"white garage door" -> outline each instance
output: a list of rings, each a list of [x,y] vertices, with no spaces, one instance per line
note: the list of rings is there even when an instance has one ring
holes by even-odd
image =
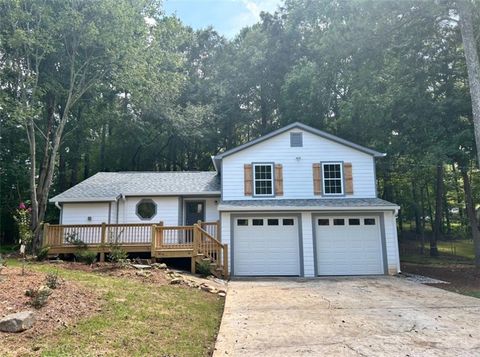
[[[289,276],[300,275],[300,267],[298,221],[296,217],[282,217],[242,217],[234,219],[234,275],[256,276],[268,276],[272,275]]]
[[[316,247],[317,271],[319,275],[353,275],[384,274],[381,236],[379,216],[360,216],[321,217],[315,218],[316,236]]]

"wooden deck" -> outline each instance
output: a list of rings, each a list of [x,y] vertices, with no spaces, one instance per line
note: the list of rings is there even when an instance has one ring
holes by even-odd
[[[119,246],[128,253],[150,253],[152,258],[191,258],[191,272],[195,271],[196,264],[202,261],[210,261],[212,273],[217,275],[228,276],[228,247],[220,242],[219,235],[220,229],[219,222],[199,222],[191,226],[165,226],[161,223],[157,225],[145,224],[112,224],[72,225],[53,225],[45,224],[44,228],[43,245],[49,247],[49,254],[67,254],[74,253],[81,249],[86,249],[100,254],[100,261],[104,260],[105,254],[110,252],[113,246]]]

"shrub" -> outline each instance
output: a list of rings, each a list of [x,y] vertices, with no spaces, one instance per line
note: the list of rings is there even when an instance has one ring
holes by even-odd
[[[51,289],[56,289],[58,286],[59,285],[58,272],[54,272],[56,273],[48,273],[46,277],[45,282],[46,286]]]
[[[41,287],[38,289],[28,289],[25,293],[26,297],[27,295],[31,299],[29,303],[33,308],[39,309],[45,305],[52,291],[48,287],[44,286],[45,287]]]
[[[201,262],[197,263],[196,269],[198,274],[199,274],[203,277],[207,277],[207,276],[211,275],[211,268],[210,261],[208,260],[202,260]]]
[[[111,244],[110,247],[111,252],[110,252],[108,256],[108,260],[113,263],[120,263],[126,260],[128,256],[128,253],[118,244]]]
[[[48,256],[48,252],[50,248],[50,246],[44,246],[46,247],[42,247],[37,254],[36,259],[37,261],[41,261],[45,260]]]
[[[77,253],[75,253],[75,256],[77,260],[89,265],[93,264],[96,260],[97,256],[97,253],[90,251],[86,250],[82,250]]]

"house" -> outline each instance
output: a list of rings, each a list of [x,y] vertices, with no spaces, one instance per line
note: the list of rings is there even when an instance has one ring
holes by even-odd
[[[220,222],[216,236],[228,250],[228,271],[235,276],[294,276],[396,274],[400,269],[396,224],[398,206],[377,197],[375,170],[375,160],[384,154],[299,123],[294,123],[245,144],[212,157],[215,172],[129,172],[99,173],[51,199],[61,211],[60,220],[61,225],[135,224],[144,223],[160,225],[163,238],[169,227],[188,227],[199,221]],[[174,244],[185,242],[185,235],[171,235]],[[150,244],[150,236],[145,236],[146,243]]]

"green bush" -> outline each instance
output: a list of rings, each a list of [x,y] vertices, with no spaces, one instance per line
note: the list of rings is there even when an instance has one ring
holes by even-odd
[[[97,256],[97,253],[90,251],[86,250],[82,250],[74,254],[77,260],[86,264],[89,265],[93,264],[96,260]]]
[[[204,260],[198,263],[197,262],[196,269],[197,273],[201,275],[202,277],[206,277],[211,275],[211,268],[210,261],[208,260]]]
[[[48,273],[46,277],[45,282],[46,286],[51,289],[55,289],[57,288],[59,284],[58,277],[58,272],[54,272],[56,273]]]
[[[128,254],[120,245],[116,244],[111,244],[110,247],[111,251],[108,256],[108,260],[113,263],[118,263],[122,262],[126,260],[128,256]]]
[[[50,248],[50,246],[45,246],[40,249],[36,257],[36,260],[39,261],[44,261],[48,256],[48,252]]]
[[[33,308],[39,309],[45,305],[48,299],[48,298],[52,292],[49,287],[42,287],[38,289],[28,289],[25,293],[26,297],[27,295],[31,299],[29,303]]]

